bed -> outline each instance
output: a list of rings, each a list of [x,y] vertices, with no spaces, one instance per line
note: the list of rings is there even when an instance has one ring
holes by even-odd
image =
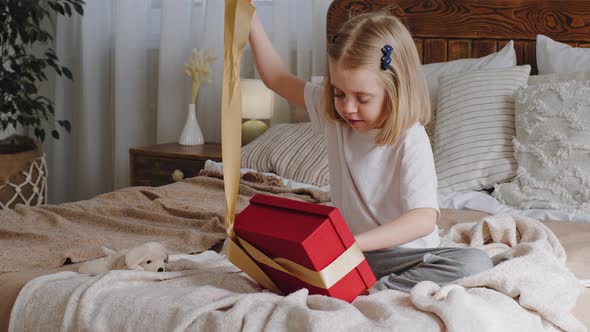
[[[216,279],[201,269],[194,279],[180,271],[171,273],[197,284],[196,289],[206,289],[215,285],[228,291],[222,298],[231,299],[233,294],[255,293],[224,306],[212,307],[196,302],[191,322],[168,327],[182,329],[243,329],[248,330],[297,328],[295,321],[310,320],[309,310],[316,313],[340,312],[349,315],[350,321],[375,318],[368,313],[388,311],[388,306],[401,309],[387,315],[407,315],[409,299],[392,293],[389,297],[374,294],[375,301],[361,300],[354,307],[300,294],[275,304],[284,310],[279,312],[262,304],[274,301],[272,295],[258,290],[244,277],[223,262],[223,257],[218,255],[225,233],[223,226],[223,182],[212,172],[201,176],[163,187],[133,187],[102,195],[87,201],[31,208],[20,206],[14,211],[3,211],[0,215],[0,234],[3,244],[0,280],[0,329],[7,329],[12,309],[18,296],[22,298],[35,296],[35,286],[52,281],[57,286],[61,280],[53,277],[57,271],[60,278],[73,278],[78,263],[99,257],[101,244],[118,250],[154,239],[162,243],[174,254],[206,254],[191,262],[183,261],[192,267],[214,266],[227,275],[226,281]],[[563,2],[530,0],[517,2],[501,0],[490,0],[482,2],[460,1],[435,1],[335,0],[327,13],[327,41],[351,14],[384,9],[402,17],[414,36],[420,57],[424,64],[444,62],[464,58],[478,58],[499,51],[513,39],[518,64],[531,64],[533,74],[537,74],[536,35],[540,33],[573,46],[590,46],[590,4],[582,0]],[[580,280],[590,279],[590,263],[587,257],[590,247],[590,223],[544,220],[544,224],[557,236],[567,255],[567,266]],[[237,211],[244,208],[252,195],[261,192],[323,204],[329,204],[329,195],[316,185],[280,185],[261,175],[242,179]],[[446,231],[456,224],[477,221],[488,213],[464,209],[443,209],[439,227]],[[586,288],[578,298],[572,313],[589,329],[590,289]],[[431,313],[418,315],[413,330],[445,330],[444,319]],[[137,321],[154,325],[153,317],[159,307],[146,305],[141,309],[150,314]],[[308,322],[307,328],[352,328],[353,325],[314,325]],[[45,326],[66,326],[72,329],[92,328],[71,322]],[[266,320],[260,322],[245,314],[264,312]],[[178,303],[190,304],[190,299],[178,296]],[[90,316],[99,315],[99,309],[92,307],[97,311],[85,313]],[[384,329],[389,326],[374,324],[375,329]],[[129,312],[127,317],[136,317],[137,312]],[[26,308],[19,307],[20,314],[27,313]],[[26,284],[27,293],[18,295]],[[436,129],[430,128],[430,133],[434,136]],[[284,325],[285,320],[296,325]],[[147,329],[155,325],[138,326]],[[339,324],[331,320],[325,324]]]

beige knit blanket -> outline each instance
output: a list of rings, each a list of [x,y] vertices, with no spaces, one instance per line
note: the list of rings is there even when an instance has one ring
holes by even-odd
[[[23,288],[14,306],[10,323],[10,331],[29,331],[41,326],[46,330],[72,330],[114,331],[133,330],[171,331],[338,331],[491,331],[586,331],[585,327],[570,313],[582,288],[575,277],[566,267],[564,249],[549,229],[539,222],[527,218],[499,215],[484,218],[480,221],[454,225],[444,239],[447,245],[469,245],[482,248],[494,259],[495,267],[479,274],[459,280],[457,285],[438,286],[430,282],[419,283],[409,294],[388,290],[360,297],[351,304],[324,296],[309,296],[305,288],[285,297],[262,291],[249,277],[240,272],[221,255],[210,251],[195,256],[185,255],[170,265],[174,271],[162,273],[130,271],[114,271],[95,277],[82,276],[74,272],[63,272],[34,279]]]
[[[31,207],[20,205],[14,210],[0,210],[0,273],[6,272],[59,267],[65,262],[76,263],[104,256],[99,247],[104,246],[117,250],[133,247],[146,242],[154,241],[162,243],[172,253],[196,253],[204,251],[225,238],[223,223],[224,204],[223,181],[217,178],[203,176],[162,187],[132,187],[101,195],[89,200],[66,204]],[[238,211],[246,207],[251,196],[257,193],[265,193],[317,203],[329,201],[329,193],[304,189],[296,190],[272,185],[266,179],[246,174],[241,184],[237,207]]]

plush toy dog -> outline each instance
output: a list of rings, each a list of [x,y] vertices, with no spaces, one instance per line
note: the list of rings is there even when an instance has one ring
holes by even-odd
[[[149,242],[133,248],[124,250],[117,252],[105,247],[100,248],[106,256],[95,260],[82,263],[77,272],[89,275],[97,275],[112,270],[117,270],[128,269],[142,271],[161,272],[165,272],[165,265],[168,261],[168,254],[166,248],[160,244],[155,242]]]

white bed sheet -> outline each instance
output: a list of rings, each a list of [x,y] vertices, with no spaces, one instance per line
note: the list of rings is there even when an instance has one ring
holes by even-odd
[[[482,211],[491,214],[505,213],[522,215],[542,221],[551,220],[579,222],[590,222],[590,214],[576,214],[568,213],[556,210],[538,209],[519,210],[505,205],[501,203],[493,197],[486,193],[475,191],[466,191],[464,192],[439,192],[439,206],[443,208],[466,209],[471,210]]]
[[[438,192],[439,208],[448,208],[481,211],[490,214],[506,213],[513,215],[522,215],[542,221],[551,220],[590,223],[590,214],[573,214],[555,210],[535,209],[520,210],[504,205],[490,195],[484,192],[475,191],[453,192]],[[262,173],[264,174],[274,176],[282,180],[284,185],[293,188],[312,188],[324,191],[330,191],[330,186],[319,187],[309,184],[302,183],[283,178],[273,173]],[[208,160],[205,165],[205,170],[216,170],[222,172],[222,163]],[[241,174],[257,170],[245,168],[241,168]]]

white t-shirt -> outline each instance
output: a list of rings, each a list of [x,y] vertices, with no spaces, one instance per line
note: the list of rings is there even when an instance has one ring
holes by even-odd
[[[437,192],[437,180],[431,146],[424,127],[417,123],[407,130],[395,145],[377,145],[374,140],[379,129],[366,133],[360,133],[341,123],[328,120],[322,107],[322,85],[307,83],[305,87],[305,103],[314,129],[323,134],[326,139],[330,177],[330,187],[332,202],[340,211],[353,234],[358,234],[395,220],[410,210],[417,208],[435,208],[439,214]],[[407,248],[424,248],[437,247],[440,242],[437,227],[431,234],[400,246]]]

